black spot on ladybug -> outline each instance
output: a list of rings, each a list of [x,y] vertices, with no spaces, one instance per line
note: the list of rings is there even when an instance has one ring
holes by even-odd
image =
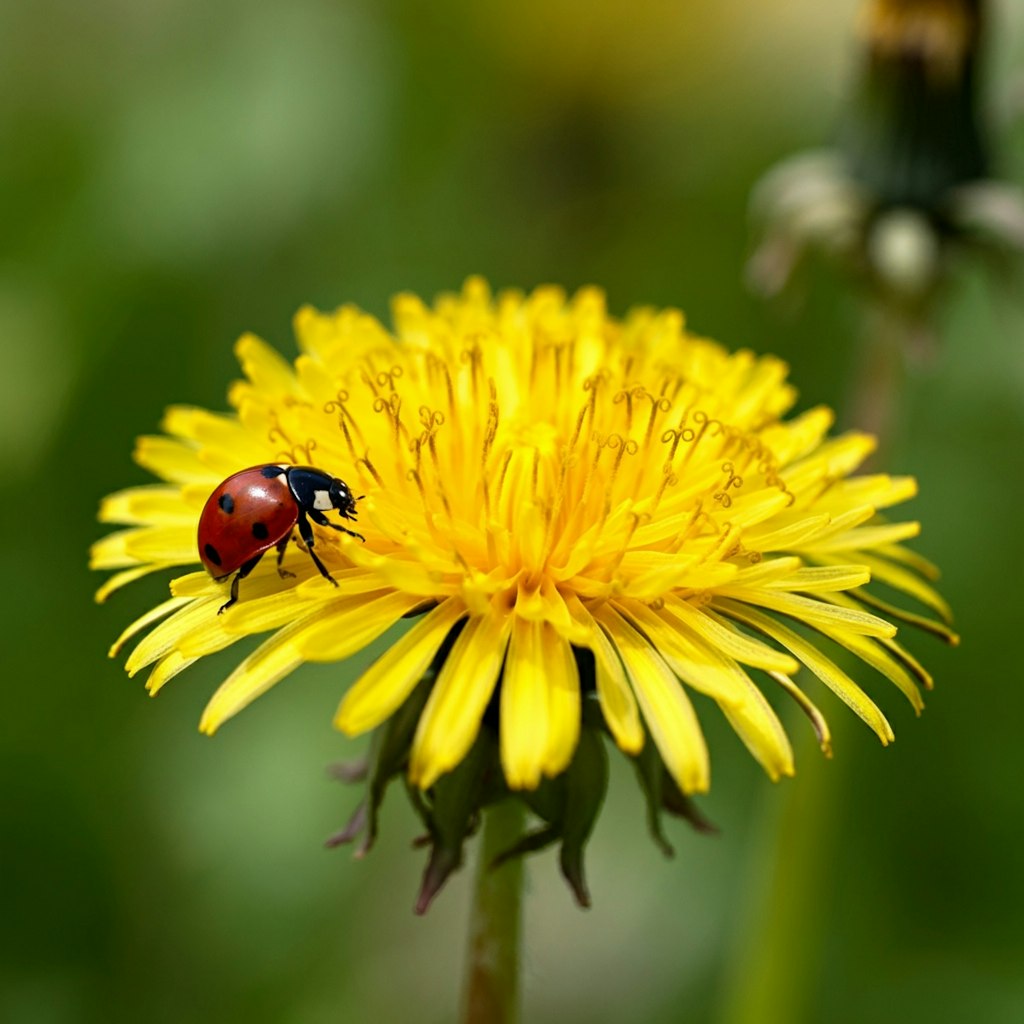
[[[215,547],[211,544],[207,543],[204,548],[205,555],[210,562],[217,566],[221,566],[221,556]]]
[[[280,467],[275,465],[269,465],[262,468],[261,474],[264,478],[273,479],[283,474]]]
[[[235,506],[234,500],[229,493],[224,493],[218,500],[219,507],[227,514],[233,514]]]
[[[268,538],[269,532],[267,526],[262,522],[255,522],[252,526],[252,533],[255,539],[262,541]]]

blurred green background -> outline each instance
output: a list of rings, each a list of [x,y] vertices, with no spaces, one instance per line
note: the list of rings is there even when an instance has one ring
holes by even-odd
[[[206,659],[152,701],[104,652],[121,627],[163,595],[166,579],[146,579],[97,608],[85,562],[99,496],[147,478],[129,459],[135,435],[155,431],[164,405],[177,401],[224,409],[234,338],[250,328],[293,354],[289,319],[298,305],[355,302],[382,317],[395,290],[432,295],[480,272],[496,285],[603,284],[616,313],[638,303],[682,305],[696,331],[787,358],[804,405],[843,405],[860,319],[855,299],[830,273],[812,272],[800,312],[762,306],[743,289],[749,187],[774,160],[830,138],[852,70],[854,1],[697,4],[643,0],[601,6],[553,0],[245,4],[241,2],[0,2],[0,436],[4,460],[3,713],[0,717],[0,1020],[20,1023],[451,1021],[458,996],[470,876],[457,875],[424,920],[410,913],[424,855],[408,849],[417,828],[397,789],[386,804],[383,839],[365,862],[320,846],[358,799],[326,776],[325,765],[359,751],[329,726],[340,692],[371,655],[298,672],[211,740],[197,733],[199,711],[238,653]],[[529,1022],[1018,1022],[1024,1019],[1024,903],[1020,655],[1024,406],[1024,310],[1016,293],[966,274],[945,309],[942,360],[906,393],[906,427],[887,467],[919,477],[920,550],[941,563],[964,643],[956,652],[922,637],[910,643],[939,681],[920,722],[894,689],[862,675],[891,716],[898,742],[886,750],[834,700],[823,703],[837,732],[833,762],[803,743],[797,779],[772,787],[728,730],[705,715],[716,781],[702,806],[724,831],[712,839],[669,825],[678,856],[666,862],[646,836],[638,792],[620,762],[588,856],[594,909],[577,911],[549,853],[530,861],[524,977]],[[993,34],[993,92],[1007,96],[1022,47],[1022,17],[1003,4]],[[772,996],[750,1014],[750,992]]]

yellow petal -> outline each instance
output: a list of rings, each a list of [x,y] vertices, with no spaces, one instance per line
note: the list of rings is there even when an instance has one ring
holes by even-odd
[[[211,490],[223,479],[216,470],[205,464],[200,457],[199,450],[192,445],[172,438],[157,436],[141,436],[137,442],[133,458],[139,465],[168,482],[182,484],[191,484],[203,481],[208,482]]]
[[[557,632],[550,623],[545,623],[542,630],[542,655],[546,670],[546,683],[548,691],[548,711],[549,717],[546,746],[543,759],[543,770],[548,777],[555,777],[567,768],[576,750],[581,726],[581,691],[577,665],[569,642]]]
[[[512,626],[507,658],[500,694],[500,752],[505,777],[511,789],[535,789],[540,781],[548,741],[549,711],[549,688],[542,636],[545,624],[516,617]]]
[[[165,564],[180,564],[197,563],[199,559],[196,536],[196,523],[164,525],[136,529],[125,540],[124,545],[127,555],[139,561],[150,562],[161,562]]]
[[[746,604],[765,607],[797,619],[828,633],[831,628],[838,628],[865,635],[888,638],[896,635],[896,628],[886,621],[866,612],[842,607],[798,595],[770,590],[727,586],[719,589],[721,596]]]
[[[793,752],[785,731],[777,716],[755,684],[747,678],[747,699],[737,706],[718,702],[721,709],[740,739],[774,782],[782,776],[792,776],[794,772]]]
[[[95,570],[120,569],[138,566],[138,560],[127,553],[126,546],[129,538],[137,532],[137,528],[116,531],[98,540],[91,545],[89,567]]]
[[[645,735],[634,695],[617,652],[605,633],[579,599],[573,595],[566,603],[575,619],[588,634],[583,644],[593,652],[595,660],[597,694],[603,716],[616,743],[626,754],[635,755],[643,749]]]
[[[681,684],[658,653],[616,612],[605,604],[597,614],[597,620],[608,632],[609,638],[619,652],[648,727],[669,772],[684,793],[701,792],[708,790],[710,780],[710,768],[707,748],[692,706]]]
[[[453,646],[438,677],[419,722],[412,746],[409,774],[411,782],[423,789],[429,788],[438,777],[456,766],[468,751],[476,736],[483,713],[491,697],[504,659],[511,622],[507,614],[495,613],[470,619]]]
[[[119,572],[112,576],[96,591],[94,596],[97,603],[103,603],[114,592],[124,586],[144,576],[169,567],[168,565],[156,563],[158,564],[138,566]]]
[[[795,673],[799,666],[793,658],[738,630],[712,613],[706,608],[696,608],[687,601],[670,594],[665,600],[663,617],[676,618],[705,640],[711,646],[742,663],[768,671]]]
[[[691,687],[723,703],[738,705],[745,698],[737,664],[716,651],[705,651],[697,646],[699,639],[687,630],[638,602],[621,600],[615,606],[631,623],[642,631],[650,645],[677,675]]]
[[[824,567],[806,567],[766,584],[772,589],[810,593],[841,591],[855,588],[867,584],[870,580],[870,572],[862,565],[837,565]]]
[[[326,606],[326,610],[317,623],[303,632],[296,642],[298,650],[307,661],[320,662],[341,660],[360,650],[382,634],[404,615],[423,602],[421,596],[398,592],[384,592],[381,596],[359,595],[330,602]]]
[[[126,642],[139,632],[190,602],[188,598],[173,597],[158,605],[137,619],[124,630],[109,650],[109,657],[115,657]]]
[[[349,735],[357,735],[379,725],[398,709],[421,679],[450,631],[465,614],[465,606],[458,598],[452,598],[437,606],[425,615],[403,636],[367,669],[342,700],[334,721],[335,726]]]
[[[818,406],[805,412],[786,423],[777,423],[771,425],[761,433],[762,440],[777,456],[780,462],[785,465],[802,458],[818,446],[834,422],[834,413],[826,407]]]
[[[913,573],[884,559],[869,555],[863,552],[858,552],[858,557],[870,571],[874,580],[882,582],[909,595],[937,613],[945,623],[951,624],[953,620],[952,609],[936,590]]]
[[[792,750],[783,727],[760,691],[736,661],[680,623],[685,634],[671,628],[663,616],[630,602],[620,609],[638,624],[675,674],[689,686],[713,697],[741,739],[773,780],[793,773]]]
[[[175,676],[190,666],[197,659],[185,657],[177,651],[171,651],[166,655],[155,665],[146,682],[146,689],[151,696],[155,696],[163,686]]]
[[[862,588],[858,588],[848,596],[859,602],[850,606],[866,605],[883,613],[887,619],[909,624],[941,639],[952,646],[959,646],[960,636],[944,623],[890,604]],[[838,599],[847,595],[832,595],[830,600],[840,603]]]
[[[832,752],[830,731],[824,716],[816,706],[796,684],[786,674],[769,671],[768,675],[780,685],[793,699],[810,720],[817,736],[820,748],[827,758],[831,758]]]
[[[802,512],[795,521],[782,525],[773,525],[778,523],[777,519],[745,533],[743,539],[744,547],[753,551],[765,552],[793,550],[809,542],[831,523],[831,517],[826,513],[810,515]]]
[[[181,489],[155,485],[126,489],[105,497],[101,502],[98,518],[102,523],[147,524],[196,523],[198,510],[184,500]]]
[[[216,618],[218,608],[222,602],[219,597],[196,599],[172,597],[162,608],[175,602],[180,606],[170,617],[161,623],[141,640],[127,659],[126,668],[130,676],[134,676],[138,671],[163,657],[178,645],[191,631]]]
[[[879,641],[843,631],[832,631],[829,635],[836,641],[895,684],[907,698],[918,714],[924,709],[924,703],[916,682],[901,664],[887,653]]]
[[[909,522],[860,527],[838,535],[819,543],[809,543],[805,545],[806,550],[826,552],[872,550],[920,535],[920,523],[911,521]]]
[[[274,634],[243,661],[220,686],[205,708],[199,724],[200,731],[211,735],[224,723],[300,665],[304,660],[295,642],[305,631],[319,623],[328,612],[321,607]]]
[[[868,505],[875,509],[881,509],[902,503],[914,497],[918,492],[916,480],[911,477],[893,477],[886,474],[870,474],[836,481],[820,498],[818,503],[824,510],[855,505]]]
[[[241,336],[235,346],[235,354],[242,366],[244,372],[255,390],[269,396],[291,395],[296,392],[297,382],[291,366],[277,351],[261,339],[249,332]]]
[[[236,417],[214,414],[204,409],[184,406],[173,406],[167,409],[162,424],[163,429],[169,434],[194,442],[203,447],[214,447],[230,453],[240,468],[268,461],[268,446],[265,439],[255,436],[244,428]]]
[[[891,727],[879,708],[851,679],[812,644],[775,620],[749,607],[734,601],[716,598],[714,606],[732,618],[762,632],[787,648],[816,676],[824,683],[876,732],[884,745],[895,739]]]

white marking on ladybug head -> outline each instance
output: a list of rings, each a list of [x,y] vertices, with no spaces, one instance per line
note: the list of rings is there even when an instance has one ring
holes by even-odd
[[[318,489],[314,491],[313,508],[320,511],[326,511],[332,509],[333,505],[331,499],[329,490]]]

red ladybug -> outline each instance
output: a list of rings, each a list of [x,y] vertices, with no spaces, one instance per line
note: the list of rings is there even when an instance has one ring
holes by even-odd
[[[218,615],[237,601],[240,580],[250,574],[266,551],[276,545],[278,570],[282,576],[289,575],[280,565],[296,524],[307,551],[322,575],[338,586],[314,550],[314,533],[309,520],[364,540],[362,536],[328,520],[325,510],[337,509],[345,519],[356,520],[356,501],[344,481],[311,467],[268,464],[249,468],[233,474],[220,484],[209,497],[200,516],[197,539],[201,561],[210,574],[219,581],[234,573],[229,599],[219,610]]]

